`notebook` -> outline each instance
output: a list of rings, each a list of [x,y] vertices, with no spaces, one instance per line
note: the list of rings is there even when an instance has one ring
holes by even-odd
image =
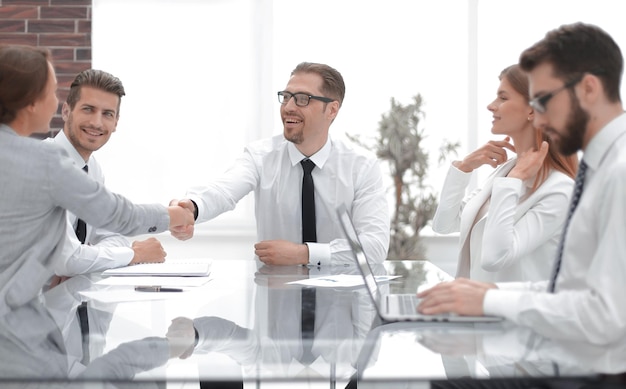
[[[112,269],[105,270],[102,274],[105,276],[177,276],[200,277],[205,277],[210,275],[211,267],[211,261],[206,259],[201,260],[167,260],[162,263],[148,263],[133,265]]]
[[[356,231],[346,207],[342,205],[337,210],[338,217],[346,235],[347,240],[351,246],[353,255],[361,274],[364,279],[364,283],[372,299],[379,316],[386,323],[402,321],[459,322],[494,322],[504,320],[500,317],[490,316],[463,316],[450,313],[435,315],[426,315],[418,313],[416,310],[419,300],[415,294],[398,294],[382,293],[364,252]]]

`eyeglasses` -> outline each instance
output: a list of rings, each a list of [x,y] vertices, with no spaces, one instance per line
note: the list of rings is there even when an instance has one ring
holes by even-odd
[[[572,87],[582,80],[582,76],[581,76],[567,83],[561,87],[546,94],[535,98],[530,101],[529,104],[535,111],[541,114],[545,113],[547,109],[546,105],[555,95],[564,90]]]
[[[308,105],[311,99],[318,100],[327,103],[334,101],[334,99],[328,98],[326,97],[309,95],[305,93],[292,93],[285,91],[278,91],[278,100],[280,104],[287,104],[292,97],[294,97],[295,104],[300,107],[304,107]]]

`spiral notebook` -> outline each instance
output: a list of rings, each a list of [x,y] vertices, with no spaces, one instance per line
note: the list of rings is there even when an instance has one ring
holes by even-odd
[[[102,274],[105,276],[171,276],[204,277],[209,276],[211,269],[211,261],[206,259],[200,260],[167,260],[162,263],[148,263],[133,265],[112,269],[105,270]]]

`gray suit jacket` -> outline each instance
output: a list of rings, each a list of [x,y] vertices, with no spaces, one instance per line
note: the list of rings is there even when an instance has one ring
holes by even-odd
[[[12,309],[21,306],[38,297],[42,287],[48,278],[53,275],[52,265],[61,253],[66,237],[67,220],[65,209],[69,210],[90,224],[126,235],[133,235],[166,231],[169,226],[169,217],[166,207],[158,204],[148,205],[135,205],[123,197],[112,193],[83,173],[58,145],[20,136],[5,124],[0,126],[0,317]]]

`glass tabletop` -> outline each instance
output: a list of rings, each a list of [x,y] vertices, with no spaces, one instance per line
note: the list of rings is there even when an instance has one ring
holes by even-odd
[[[620,377],[626,369],[626,343],[601,347],[588,344],[544,339],[528,329],[515,326],[510,323],[402,323],[382,324],[357,268],[348,266],[330,267],[268,266],[254,260],[213,260],[210,276],[142,279],[130,277],[104,277],[99,274],[73,277],[44,293],[40,299],[6,315],[1,322],[0,380],[41,383],[43,387],[52,381],[67,384],[114,382],[140,386],[149,383],[160,383],[170,387],[202,382],[229,382],[248,387],[271,383],[314,382],[331,387],[368,386],[414,383],[449,384],[457,380],[477,383],[542,379],[569,379],[600,380],[606,377]],[[388,261],[374,268],[375,274],[391,276],[386,281],[390,293],[412,293],[451,277],[428,261]],[[136,291],[135,286],[161,286],[162,290]]]

